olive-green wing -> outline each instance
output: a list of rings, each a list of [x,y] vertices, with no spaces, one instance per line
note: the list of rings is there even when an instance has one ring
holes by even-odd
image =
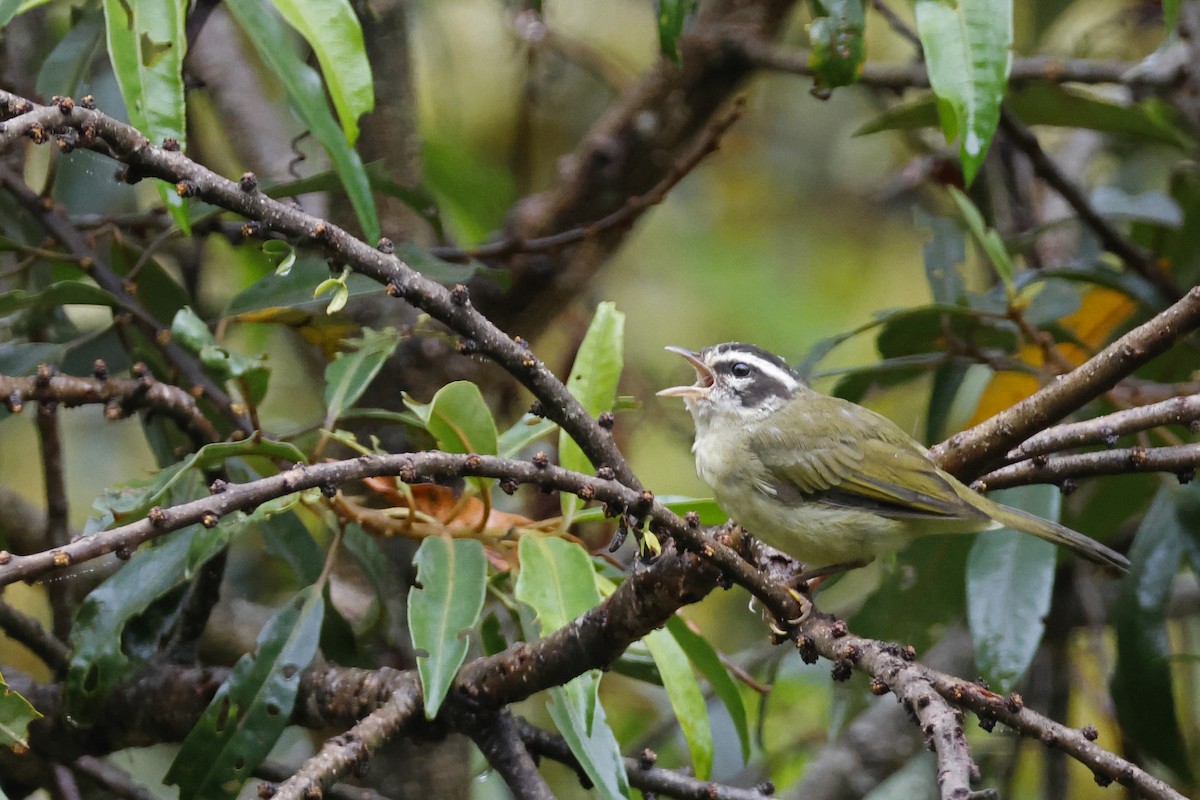
[[[761,489],[782,497],[799,493],[798,500],[869,510],[882,516],[957,519],[987,516],[959,498],[948,477],[939,471],[921,447],[891,422],[867,409],[820,395],[820,401],[782,410],[789,418],[772,420],[753,433],[751,447],[761,456],[765,471]]]

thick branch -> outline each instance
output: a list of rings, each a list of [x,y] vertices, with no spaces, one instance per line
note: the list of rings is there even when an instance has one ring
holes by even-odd
[[[486,720],[477,720],[478,724],[471,727],[469,734],[489,763],[503,779],[517,800],[554,800],[554,796],[545,780],[540,773],[525,743],[522,739],[518,725],[510,713],[503,711]]]
[[[25,402],[54,402],[70,408],[88,404],[104,404],[107,419],[125,418],[140,409],[149,409],[170,416],[187,432],[201,443],[216,442],[222,437],[198,408],[192,395],[177,387],[161,382],[147,374],[140,378],[130,379],[111,377],[87,378],[63,375],[24,377],[0,376],[0,397],[12,411],[19,411]]]

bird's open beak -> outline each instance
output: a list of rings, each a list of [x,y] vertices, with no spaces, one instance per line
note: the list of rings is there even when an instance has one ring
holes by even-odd
[[[687,399],[695,399],[705,397],[713,387],[715,380],[715,373],[702,361],[699,353],[677,346],[667,346],[665,349],[681,356],[687,360],[695,370],[697,378],[696,383],[692,385],[670,387],[657,392],[657,396],[670,397],[681,397]]]

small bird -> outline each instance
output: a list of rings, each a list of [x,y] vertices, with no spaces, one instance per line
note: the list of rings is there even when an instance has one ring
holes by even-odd
[[[675,346],[665,348],[684,357],[696,371],[696,383],[662,390],[657,395],[683,398],[694,420],[696,433],[693,449],[698,475],[711,487],[719,504],[738,524],[764,542],[803,561],[807,578],[861,566],[900,549],[914,539],[928,534],[975,533],[1006,526],[1070,548],[1094,562],[1126,570],[1130,563],[1123,555],[1071,529],[985,498],[937,466],[926,448],[885,417],[856,404],[811,390],[782,358],[754,345],[732,342],[709,347],[697,352]]]

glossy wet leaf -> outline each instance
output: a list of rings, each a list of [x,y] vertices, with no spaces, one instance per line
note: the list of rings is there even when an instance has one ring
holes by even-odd
[[[273,615],[258,637],[256,652],[240,658],[200,719],[184,741],[164,779],[164,783],[180,786],[180,800],[233,798],[273,746],[290,720],[303,671],[316,655],[325,609],[321,586],[314,585],[303,590]]]
[[[1013,36],[1013,0],[915,0],[915,18],[931,85],[938,99],[938,113],[946,140],[951,143],[957,140],[965,182],[969,187],[983,161],[999,121],[1000,105],[1005,93],[1012,56]]]
[[[431,719],[435,717],[467,654],[469,643],[467,635],[478,623],[486,593],[487,562],[481,542],[471,539],[434,536],[423,540],[414,560],[417,570],[416,581],[408,596],[408,621],[424,697],[426,718]]]
[[[1011,529],[981,532],[975,539],[967,564],[967,609],[977,665],[995,691],[1009,692],[1025,673],[1037,652],[1045,627],[1044,620],[1050,606],[1058,548],[1049,542]],[[1062,494],[1056,486],[1040,485],[995,492],[990,499],[1028,511],[1040,517],[1057,521]]]

